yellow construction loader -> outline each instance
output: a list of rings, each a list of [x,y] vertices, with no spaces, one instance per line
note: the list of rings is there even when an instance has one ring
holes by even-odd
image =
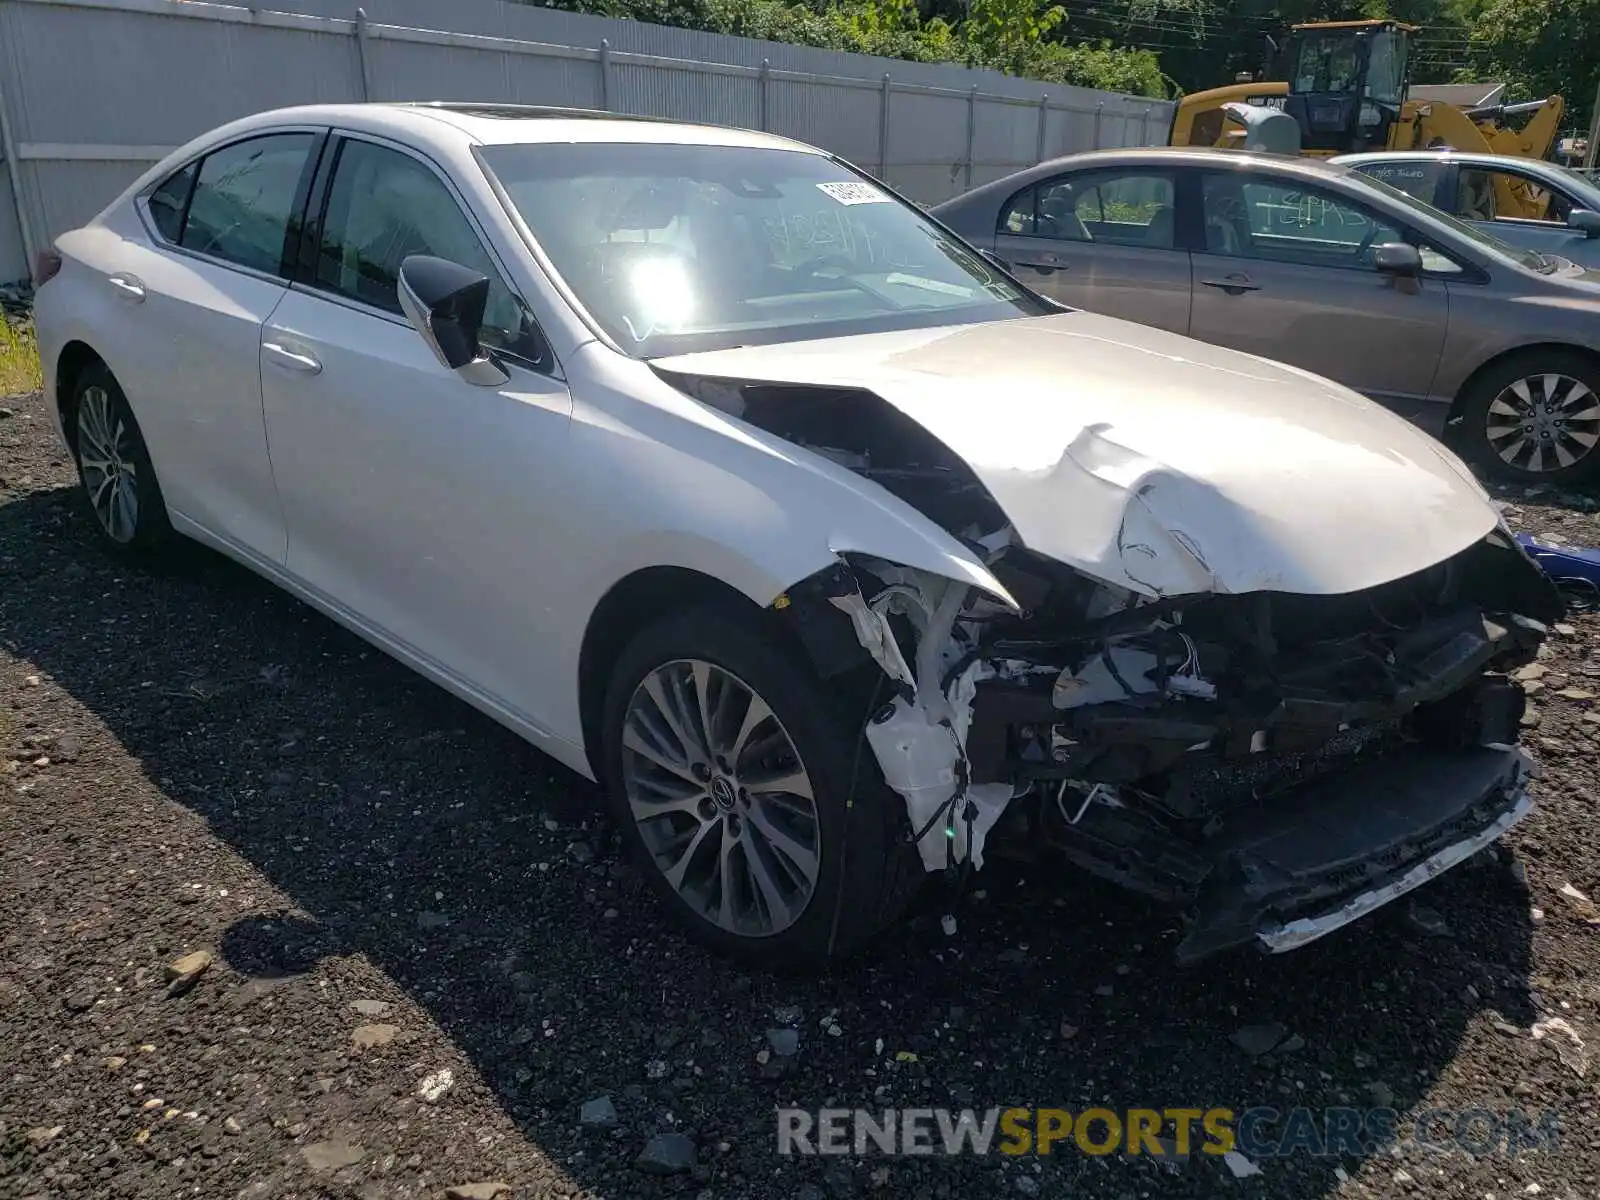
[[[1565,106],[1561,95],[1523,104],[1463,108],[1441,101],[1416,100],[1409,96],[1409,47],[1417,28],[1391,19],[1295,24],[1263,74],[1283,74],[1285,79],[1243,82],[1186,96],[1177,104],[1168,144],[1245,149],[1249,145],[1317,157],[1365,151],[1447,147],[1451,149],[1543,159],[1553,147]]]

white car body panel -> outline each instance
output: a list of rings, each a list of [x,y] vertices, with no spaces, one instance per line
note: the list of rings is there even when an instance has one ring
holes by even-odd
[[[1003,507],[1024,544],[1089,574],[1147,596],[1268,590],[1327,595],[1359,590],[1446,559],[1492,531],[1498,521],[1482,490],[1450,452],[1405,421],[1348,389],[1277,364],[1106,317],[1079,312],[1044,318],[739,349],[663,360],[663,369],[714,377],[868,388],[925,427],[966,461]],[[1380,540],[1370,533],[1398,510],[1408,519]]]

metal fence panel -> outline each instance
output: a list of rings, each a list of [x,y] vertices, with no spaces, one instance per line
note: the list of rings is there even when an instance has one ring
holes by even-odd
[[[859,167],[877,175],[880,171],[881,139],[884,101],[882,88],[844,87],[774,78],[767,83],[767,127],[773,133],[824,146]]]
[[[611,66],[611,110],[641,115],[652,115],[735,126],[756,125],[759,106],[759,80],[748,76],[740,77],[708,71],[623,63]]]
[[[911,63],[609,19],[493,0],[371,0],[336,0],[275,0],[252,6],[210,0],[0,0],[0,94],[12,161],[0,167],[0,279],[25,276],[28,253],[87,219],[160,153],[227,119],[288,104],[396,99],[469,99],[569,105],[767,129],[824,147],[883,177],[914,200],[932,204],[1048,155],[1163,136],[1171,105],[940,64]]]

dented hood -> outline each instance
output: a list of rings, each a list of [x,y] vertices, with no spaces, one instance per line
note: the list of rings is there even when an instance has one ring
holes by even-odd
[[[735,349],[657,360],[658,367],[705,377],[866,389],[917,422],[964,460],[994,496],[1025,546],[1098,578],[1150,596],[1267,590],[1326,595],[1358,590],[1420,570],[1454,555],[1493,530],[1499,520],[1486,495],[1460,462],[1420,430],[1346,388],[1290,367],[1111,318],[1074,312],[1038,318]]]

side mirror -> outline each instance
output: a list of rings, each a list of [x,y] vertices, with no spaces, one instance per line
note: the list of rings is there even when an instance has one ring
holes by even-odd
[[[1391,242],[1380,244],[1375,247],[1375,269],[1380,273],[1401,278],[1417,278],[1422,272],[1422,259],[1419,251],[1416,247],[1405,243]]]
[[[423,255],[411,255],[402,262],[397,288],[400,306],[414,328],[442,365],[458,373],[465,381],[480,386],[500,386],[510,377],[482,348],[479,339],[491,281],[486,276],[449,260]]]
[[[1569,228],[1582,232],[1587,239],[1594,239],[1600,236],[1600,213],[1582,209],[1574,209],[1569,212],[1566,223]]]

